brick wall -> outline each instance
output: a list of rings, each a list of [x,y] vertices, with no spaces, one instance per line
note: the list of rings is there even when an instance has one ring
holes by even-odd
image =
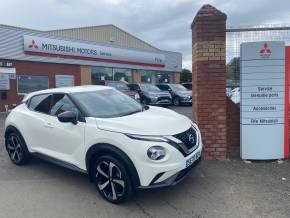
[[[49,63],[32,62],[24,61],[10,61],[14,63],[16,70],[16,76],[23,75],[44,75],[49,77],[49,88],[55,88],[55,75],[59,74],[62,75],[74,75],[75,85],[80,85],[81,83],[80,66],[78,65],[61,64]],[[19,104],[23,98],[23,95],[18,95],[17,90],[17,79],[10,79],[10,89],[7,93],[7,100],[0,99],[0,112],[6,111],[4,105],[8,105],[10,110],[13,104]]]
[[[176,83],[180,83],[180,74],[182,73],[178,72],[174,72],[174,82]]]
[[[225,91],[226,83],[225,47],[226,15],[210,5],[204,5],[198,12],[191,25],[192,31],[192,57],[193,95],[193,117],[197,122],[200,128],[203,137],[204,149],[203,157],[206,159],[225,159],[227,154],[227,128],[226,111],[227,107]]]
[[[140,83],[141,81],[141,75],[140,71],[136,70],[133,70],[132,75],[132,82],[135,83]]]
[[[92,83],[91,74],[92,76],[92,67],[90,66],[80,66],[81,81],[81,85],[91,85]]]

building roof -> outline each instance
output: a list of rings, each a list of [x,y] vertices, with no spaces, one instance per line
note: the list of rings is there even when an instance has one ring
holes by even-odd
[[[49,30],[44,32],[54,36],[59,36],[68,38],[72,38],[82,40],[95,42],[100,43],[108,43],[117,45],[122,47],[131,48],[136,48],[149,50],[153,51],[160,50],[148,43],[140,39],[112,24],[107,25],[91,26],[83,27],[63,29]]]
[[[178,52],[165,51],[156,48],[147,43],[112,25],[107,25],[95,27],[88,27],[68,29],[64,30],[74,30],[78,29],[82,32],[86,32],[86,28],[90,29],[89,31],[93,31],[90,28],[97,29],[102,27],[106,28],[112,26],[115,30],[114,34],[120,35],[121,40],[115,43],[105,41],[103,42],[87,38],[88,39],[82,39],[81,33],[74,33],[67,36],[63,36],[60,34],[55,33],[53,34],[48,31],[44,31],[19,27],[4,25],[0,25],[0,42],[1,40],[0,53],[2,59],[12,59],[28,61],[35,61],[56,63],[75,64],[94,66],[99,66],[100,62],[95,61],[85,60],[64,59],[57,57],[52,57],[48,58],[46,57],[26,55],[23,51],[23,38],[25,35],[48,38],[52,39],[83,43],[102,46],[124,49],[135,51],[149,52],[164,55],[165,59],[165,67],[160,68],[128,64],[108,63],[102,62],[100,63],[103,67],[128,68],[147,70],[174,71],[179,73],[182,69],[182,54]],[[110,35],[107,30],[102,32],[106,34],[108,40]],[[101,30],[96,34],[102,34]],[[128,42],[123,38],[129,38]],[[50,30],[54,32],[59,30]]]
[[[75,28],[59,29],[43,31],[34,29],[6,25],[0,24],[0,26],[13,29],[20,30],[31,31],[35,32],[44,33],[57,37],[61,37],[86,41],[104,44],[121,47],[128,48],[132,48],[143,49],[151,51],[159,51],[161,50],[148,43],[112,24],[95,26],[79,27]]]

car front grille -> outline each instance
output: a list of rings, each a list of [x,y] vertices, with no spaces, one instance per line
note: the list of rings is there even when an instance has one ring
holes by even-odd
[[[174,135],[172,136],[179,140],[185,145],[189,152],[190,153],[196,149],[198,145],[198,140],[197,131],[192,127],[190,128],[184,132]]]
[[[171,99],[167,96],[161,96],[163,97],[158,97],[158,101],[170,101]]]

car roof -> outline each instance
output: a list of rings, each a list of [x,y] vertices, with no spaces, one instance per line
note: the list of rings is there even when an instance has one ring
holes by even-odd
[[[28,94],[24,97],[23,101],[25,101],[33,96],[41,94],[58,93],[71,93],[88,92],[93,91],[104,90],[113,89],[112,87],[100,85],[86,85],[84,86],[79,86],[65,87],[48,89],[34,92]]]

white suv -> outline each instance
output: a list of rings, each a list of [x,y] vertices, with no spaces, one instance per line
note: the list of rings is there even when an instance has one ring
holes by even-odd
[[[103,86],[82,86],[52,89],[40,91],[29,94],[24,98],[23,103],[13,109],[5,121],[5,142],[7,151],[13,163],[20,165],[25,164],[31,155],[37,155],[59,164],[88,174],[91,181],[95,183],[98,190],[105,199],[114,203],[119,203],[129,198],[135,188],[148,188],[161,187],[175,184],[181,180],[201,159],[202,144],[200,132],[197,126],[186,117],[167,109],[150,106],[143,106],[131,98],[112,88]]]

